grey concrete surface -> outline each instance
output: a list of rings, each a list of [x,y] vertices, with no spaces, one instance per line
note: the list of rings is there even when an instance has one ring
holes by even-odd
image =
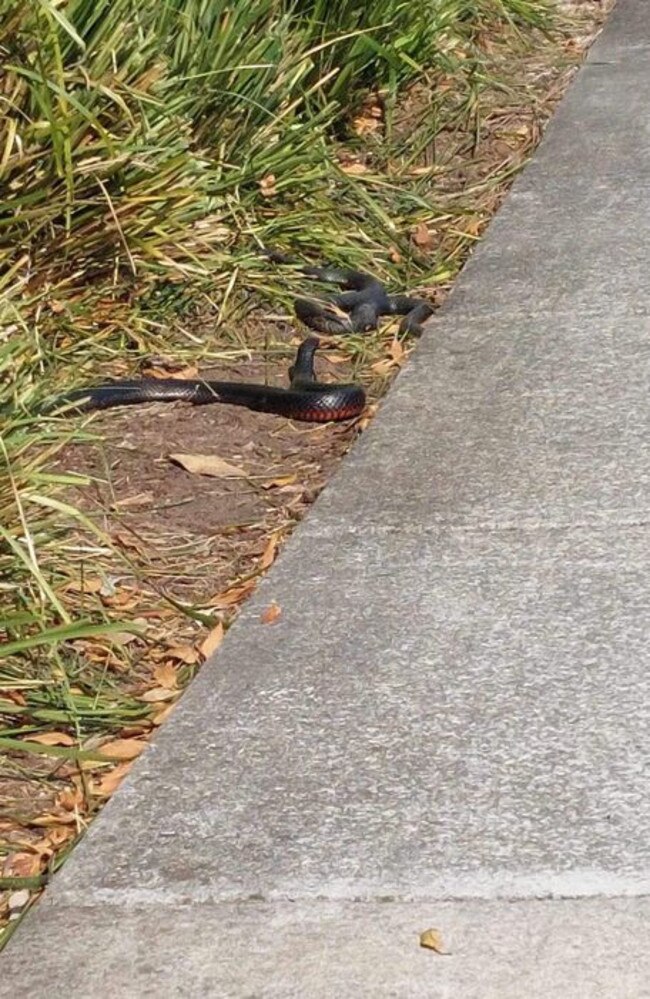
[[[135,999],[231,997],[274,999],[537,999],[650,999],[650,963],[646,928],[650,919],[650,899],[429,903],[259,903],[143,906],[106,905],[70,910],[61,924],[61,912],[50,906],[40,920],[41,933],[48,944],[35,955],[21,982],[17,976],[2,996],[56,999]],[[419,934],[432,927],[439,931],[446,954],[440,955],[419,947]],[[52,941],[63,942],[63,933],[74,937],[75,947],[64,967]]]
[[[0,995],[299,997],[422,996],[444,999],[638,999],[650,995],[646,938],[650,889],[650,822],[648,762],[650,452],[648,418],[650,359],[650,211],[650,117],[650,4],[621,0],[613,18],[561,106],[534,161],[522,176],[379,414],[170,720],[0,959]],[[449,957],[419,950],[416,935],[432,924],[451,942]],[[283,608],[277,624],[263,625],[260,614],[273,599]]]
[[[418,530],[405,530],[327,539],[301,535],[266,587],[266,599],[280,602],[284,614],[272,629],[256,616],[237,635],[235,660],[207,668],[111,810],[113,820],[96,824],[83,848],[57,881],[57,899],[74,906],[89,898],[110,902],[124,893],[133,898],[247,899],[419,897],[438,898],[650,892],[648,778],[639,753],[650,727],[650,674],[647,669],[650,604],[647,599],[648,535],[644,527],[531,530]],[[100,850],[111,862],[97,869]]]
[[[609,18],[606,31],[599,36],[591,54],[591,62],[610,61],[621,61],[644,56],[644,50],[650,49],[650,38],[648,34],[647,9],[647,0],[624,0],[616,4]]]

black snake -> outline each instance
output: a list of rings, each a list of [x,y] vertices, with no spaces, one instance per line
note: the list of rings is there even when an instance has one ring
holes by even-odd
[[[226,403],[309,422],[322,422],[346,420],[359,415],[365,407],[365,391],[358,384],[329,384],[316,382],[314,375],[314,354],[320,343],[316,337],[309,337],[299,346],[294,364],[289,371],[290,385],[288,389],[258,384],[216,381],[197,379],[147,379],[115,382],[85,389],[75,389],[57,400],[57,408],[66,405],[82,411],[97,410],[138,403],[182,400],[197,405]]]
[[[320,343],[316,337],[308,337],[298,348],[296,359],[289,372],[291,386],[284,388],[255,384],[193,379],[159,379],[123,380],[83,389],[76,389],[59,398],[49,410],[66,406],[85,411],[100,410],[123,405],[181,400],[196,405],[226,403],[309,422],[341,421],[356,417],[364,410],[366,399],[364,389],[356,384],[327,384],[316,381],[314,371],[314,354]],[[400,332],[418,336],[422,331],[421,324],[435,311],[427,301],[402,295],[388,295],[380,281],[363,272],[332,267],[307,267],[299,268],[306,277],[341,286],[345,290],[325,302],[302,298],[295,300],[295,313],[309,327],[323,333],[340,334],[369,331],[376,328],[382,315],[401,315]],[[281,253],[263,251],[265,256],[277,263],[293,263]]]
[[[389,295],[380,281],[365,272],[328,266],[299,266],[299,272],[305,276],[325,283],[339,285],[344,291],[324,302],[312,299],[302,298],[295,299],[294,308],[297,316],[305,324],[318,332],[337,335],[371,331],[376,329],[382,316],[403,316],[399,326],[399,333],[420,336],[422,332],[422,324],[434,314],[434,308],[430,303],[422,299],[404,295]],[[282,253],[273,251],[263,251],[265,256],[275,263],[284,264],[295,264],[294,260]]]

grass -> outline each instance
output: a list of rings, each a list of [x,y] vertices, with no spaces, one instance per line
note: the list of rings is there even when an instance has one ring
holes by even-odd
[[[172,353],[181,358],[236,359],[248,354],[245,319],[261,306],[286,307],[299,285],[295,273],[269,267],[257,252],[269,244],[304,256],[368,268],[401,289],[418,288],[432,296],[450,283],[498,202],[505,182],[520,166],[546,112],[536,104],[540,88],[507,72],[510,61],[546,43],[544,31],[557,22],[551,6],[539,0],[380,0],[366,6],[350,0],[257,0],[236,4],[219,0],[67,0],[0,1],[0,413],[0,630],[0,748],[7,754],[0,778],[0,797],[7,806],[0,822],[1,916],[16,916],[11,899],[56,866],[122,777],[147,736],[164,718],[202,658],[196,628],[219,627],[227,617],[181,603],[159,588],[147,603],[113,581],[145,558],[136,538],[116,533],[71,505],[70,490],[84,487],[83,477],[53,471],[56,456],[68,442],[94,438],[90,424],[34,416],[42,399],[95,373],[124,372],[146,352]],[[191,331],[196,305],[209,312],[215,331],[209,342]],[[362,373],[373,348],[352,338],[344,347]],[[523,105],[531,127],[518,136],[507,130]],[[118,739],[123,744],[110,765],[97,757]],[[506,147],[500,159],[493,149],[498,124]]]

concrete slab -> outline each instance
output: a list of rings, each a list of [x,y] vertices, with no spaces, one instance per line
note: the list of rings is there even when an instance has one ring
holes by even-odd
[[[540,902],[376,904],[357,903],[202,905],[163,905],[141,908],[102,906],[69,910],[44,906],[39,921],[43,945],[35,958],[21,966],[16,951],[3,957],[0,990],[1,999],[96,999],[100,994],[116,999],[299,999],[554,999],[646,999],[650,996],[650,959],[647,945],[650,899]],[[447,954],[443,956],[419,947],[419,934],[429,928],[438,928]],[[66,963],[64,976],[56,947],[62,940],[62,928],[75,939],[75,958]]]
[[[650,380],[650,318],[616,320],[606,315],[508,317],[466,319],[453,308],[430,325],[426,338],[383,407],[383,414],[348,458],[335,489],[327,490],[302,530],[319,535],[348,529],[365,533],[379,527],[407,525],[496,527],[618,523],[639,524],[650,520],[650,410],[646,402]]]
[[[650,724],[648,536],[646,528],[564,530],[395,531],[340,539],[299,536],[216,664],[205,668],[129,784],[110,805],[105,821],[97,823],[57,883],[57,898],[69,904],[160,898],[210,900],[318,898],[473,898],[650,893],[650,810],[647,759],[643,750]],[[284,613],[273,627],[260,622],[259,609],[275,598]],[[101,854],[111,861],[98,868]]]
[[[650,11],[646,0],[619,0],[612,12],[607,23],[607,30],[599,36],[591,52],[591,61],[613,60],[624,61],[632,58],[636,60],[644,55],[644,50],[650,48]]]
[[[650,351],[650,288],[645,275],[650,242],[650,129],[645,111],[650,84],[650,5],[620,0],[615,19],[572,89],[530,169],[526,171],[373,425],[167,724],[3,956],[1,995],[152,996],[412,996],[495,999],[640,999],[649,994],[646,936],[650,887],[648,693],[650,456],[647,395]],[[417,934],[433,924],[449,941],[452,958],[426,953],[417,947]],[[277,624],[263,625],[260,613],[274,599],[283,610]]]

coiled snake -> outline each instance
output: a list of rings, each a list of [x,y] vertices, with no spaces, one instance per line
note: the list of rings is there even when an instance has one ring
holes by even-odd
[[[257,384],[191,379],[158,379],[124,380],[72,391],[56,400],[48,409],[69,406],[82,411],[101,410],[124,405],[182,400],[195,405],[226,403],[308,422],[342,421],[359,416],[365,408],[366,399],[364,389],[358,384],[328,384],[315,381],[314,356],[319,344],[317,337],[309,337],[299,346],[294,364],[289,371],[290,385],[287,389]],[[399,295],[388,295],[380,281],[362,272],[328,267],[301,267],[301,272],[307,277],[341,286],[345,290],[325,302],[300,298],[295,301],[296,315],[309,327],[323,333],[338,334],[369,331],[376,328],[382,315],[402,315],[400,331],[414,335],[421,334],[421,325],[434,311],[426,301]],[[277,263],[292,263],[282,254],[264,251],[265,256]]]

